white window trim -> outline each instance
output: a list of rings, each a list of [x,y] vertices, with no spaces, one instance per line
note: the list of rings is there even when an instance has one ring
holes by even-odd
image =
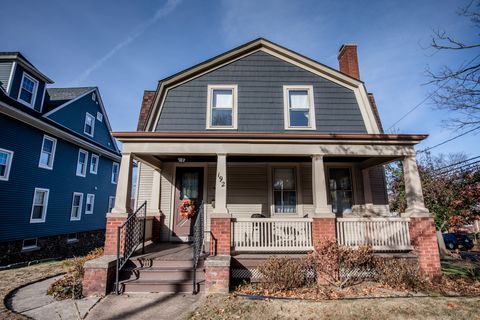
[[[112,163],[111,179],[111,183],[113,184],[117,184],[118,180],[119,171],[120,167],[119,169],[119,164],[115,162]],[[116,179],[114,179],[115,175],[114,174],[114,167],[117,167],[117,170]]]
[[[85,214],[93,214],[94,210],[95,199],[95,195],[93,194],[87,194],[86,199],[85,210]],[[88,200],[90,196],[91,198],[92,196],[93,201],[92,199],[92,206],[91,211],[87,211]]]
[[[268,200],[270,211],[270,216],[279,218],[304,217],[304,208],[302,202],[303,197],[301,176],[302,172],[299,164],[295,163],[280,163],[272,165],[268,165],[268,178],[267,176],[268,184]],[[295,171],[296,193],[296,212],[292,213],[275,213],[274,202],[273,174],[274,170],[280,168],[293,168]]]
[[[97,116],[96,117],[99,122],[103,122],[103,115],[102,113],[98,111],[97,114]]]
[[[115,196],[109,196],[108,199],[108,207],[110,213],[111,209],[112,211],[115,205]],[[110,209],[110,204],[113,200],[113,205]]]
[[[75,234],[75,238],[69,239],[69,236],[70,234],[67,234],[67,244],[71,244],[79,242],[78,237],[78,233],[71,233],[71,234]]]
[[[36,250],[40,249],[40,247],[38,245],[38,238],[29,238],[27,239],[23,239],[22,244],[22,248],[21,252],[35,251]],[[35,243],[35,245],[25,246],[24,244],[26,240],[34,240],[32,239],[36,240]]]
[[[35,109],[34,107],[35,105],[37,92],[39,84],[39,81],[35,79],[31,76],[24,72],[23,71],[21,83],[19,89],[17,97],[17,101],[33,109]],[[34,89],[32,93],[32,101],[30,102],[24,101],[21,97],[21,92],[23,84],[25,78],[27,78],[33,82],[34,82]]]
[[[206,127],[206,129],[211,130],[238,130],[238,85],[208,85],[207,102]],[[211,126],[211,120],[213,96],[213,90],[232,90],[233,97],[232,116],[232,126]]]
[[[284,126],[285,130],[316,130],[315,110],[314,99],[314,93],[312,85],[283,85],[284,107]],[[310,126],[306,127],[290,126],[289,98],[289,90],[306,90],[308,93],[309,102],[310,106],[309,111],[309,118]]]
[[[86,177],[87,168],[89,163],[88,160],[88,151],[81,149],[79,149],[79,151],[77,159],[76,171],[76,175],[82,177]],[[84,172],[78,172],[78,166],[81,152],[82,153],[86,155],[85,160]]]
[[[8,181],[11,169],[14,152],[12,151],[0,148],[0,152],[7,153],[7,158],[6,171],[5,176],[0,176],[0,181]]]
[[[83,206],[83,195],[85,194],[78,192],[74,192],[72,198],[71,208],[70,215],[71,213],[70,220],[71,221],[80,221],[81,219],[82,212]],[[74,218],[72,215],[72,211],[74,202],[75,196],[80,196],[79,209],[79,213],[78,218]]]
[[[56,149],[57,139],[54,138],[47,135],[44,135],[43,137],[40,155],[38,167],[51,170],[53,169],[54,160],[55,156]],[[41,161],[45,139],[50,140],[53,142],[52,151],[52,157],[50,166],[48,165],[42,164]]]
[[[95,126],[96,118],[91,114],[87,112],[85,116],[84,127],[84,134],[88,135],[86,136],[94,137]],[[86,131],[87,119],[89,116],[92,120],[92,132],[91,134]]]
[[[99,161],[99,155],[95,154],[92,153],[90,159],[90,170],[89,170],[91,174],[96,174],[98,173]],[[97,163],[95,170],[92,170],[92,162],[94,158],[96,159],[96,163]]]
[[[49,195],[49,189],[43,188],[35,188],[34,191],[32,202],[31,210],[30,223],[44,223],[46,220],[46,216],[48,207]],[[45,201],[42,212],[42,218],[40,219],[33,219],[34,206],[35,202],[35,196],[37,192],[37,191],[42,192],[46,192]]]

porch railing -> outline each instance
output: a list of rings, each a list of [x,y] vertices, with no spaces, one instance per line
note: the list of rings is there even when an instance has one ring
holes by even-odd
[[[198,287],[196,279],[197,268],[200,257],[204,250],[204,206],[203,201],[199,208],[196,219],[194,223],[193,230],[193,241],[192,245],[193,249],[193,267],[192,265],[193,273],[193,294],[198,293]]]
[[[357,247],[361,245],[370,245],[376,251],[407,251],[412,249],[409,231],[409,218],[384,217],[374,218],[362,218],[337,218],[337,240],[339,244],[353,247]]]
[[[237,218],[232,221],[231,227],[232,241],[232,249],[238,252],[252,251],[257,252],[275,252],[308,251],[313,249],[311,227],[312,223],[312,219],[304,218],[289,219],[267,218]]]
[[[136,211],[128,216],[127,220],[117,227],[117,250],[116,273],[116,293],[120,295],[119,273],[133,253],[137,250],[140,245],[142,246],[142,254],[144,253],[146,229],[146,222],[147,202],[145,201]]]

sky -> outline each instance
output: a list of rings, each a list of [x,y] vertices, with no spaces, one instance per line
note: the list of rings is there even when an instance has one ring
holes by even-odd
[[[47,1],[25,0],[3,0],[0,15],[0,51],[20,51],[42,72],[55,81],[53,87],[98,86],[114,131],[135,130],[143,91],[155,89],[159,80],[256,38],[263,37],[334,68],[338,69],[337,53],[342,43],[356,43],[358,48],[360,75],[369,92],[374,93],[383,125],[387,129],[412,108],[425,99],[435,88],[427,84],[426,68],[437,70],[444,65],[454,66],[472,59],[472,53],[456,52],[435,52],[428,48],[433,29],[442,29],[464,41],[475,40],[476,31],[468,20],[457,15],[457,9],[468,2],[463,0],[379,1],[314,0],[310,1],[272,0],[158,0],[132,1],[128,0],[102,1],[87,0],[77,1],[51,0]],[[444,125],[454,115],[438,109],[428,100],[393,127],[395,131],[401,133],[427,133],[430,137],[418,146],[418,150],[435,145],[459,134]],[[472,133],[431,150],[432,154],[465,152],[468,157],[480,155],[479,134]]]

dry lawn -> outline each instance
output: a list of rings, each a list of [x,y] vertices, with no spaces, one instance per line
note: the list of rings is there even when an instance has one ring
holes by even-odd
[[[371,319],[375,320],[394,319],[420,319],[424,320],[433,319],[464,319],[473,320],[480,319],[480,314],[478,310],[480,306],[480,298],[450,297],[428,297],[357,299],[351,300],[328,300],[315,302],[295,300],[261,300],[253,301],[231,295],[226,296],[209,296],[204,304],[193,312],[188,319],[253,319],[257,320],[278,319],[343,319],[348,320]]]
[[[21,268],[0,271],[0,295],[2,302],[0,305],[0,319],[26,319],[24,316],[14,313],[6,308],[5,303],[5,297],[13,290],[29,283],[34,282],[63,273],[65,270],[63,266],[64,261],[55,261],[53,262],[48,262]]]

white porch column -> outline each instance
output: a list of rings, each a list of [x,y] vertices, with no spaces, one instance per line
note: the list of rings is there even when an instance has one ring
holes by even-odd
[[[327,197],[327,191],[325,175],[323,157],[322,155],[312,155],[312,173],[314,210],[314,216],[319,217],[323,217],[334,218],[335,216],[328,204]]]
[[[373,207],[373,199],[372,194],[370,177],[368,168],[364,169],[362,169],[362,177],[363,183],[364,197],[366,213],[370,213],[370,214],[374,212]]]
[[[131,203],[132,176],[133,160],[133,155],[130,153],[124,153],[122,155],[118,178],[117,181],[117,186],[115,200],[115,207],[113,208],[111,213],[118,214],[127,214],[132,212]]]
[[[410,156],[406,156],[403,160],[404,179],[406,196],[407,208],[404,214],[409,217],[430,217],[429,211],[425,208],[422,187],[415,155]]]
[[[160,208],[161,201],[160,203],[161,181],[161,170],[159,169],[154,169],[153,174],[152,185],[150,199],[150,204],[148,205],[149,209],[149,213],[157,215],[161,213]]]
[[[217,167],[216,176],[215,199],[215,207],[213,211],[213,215],[217,216],[221,216],[225,217],[228,213],[227,204],[227,182],[226,159],[226,154],[217,154]]]

